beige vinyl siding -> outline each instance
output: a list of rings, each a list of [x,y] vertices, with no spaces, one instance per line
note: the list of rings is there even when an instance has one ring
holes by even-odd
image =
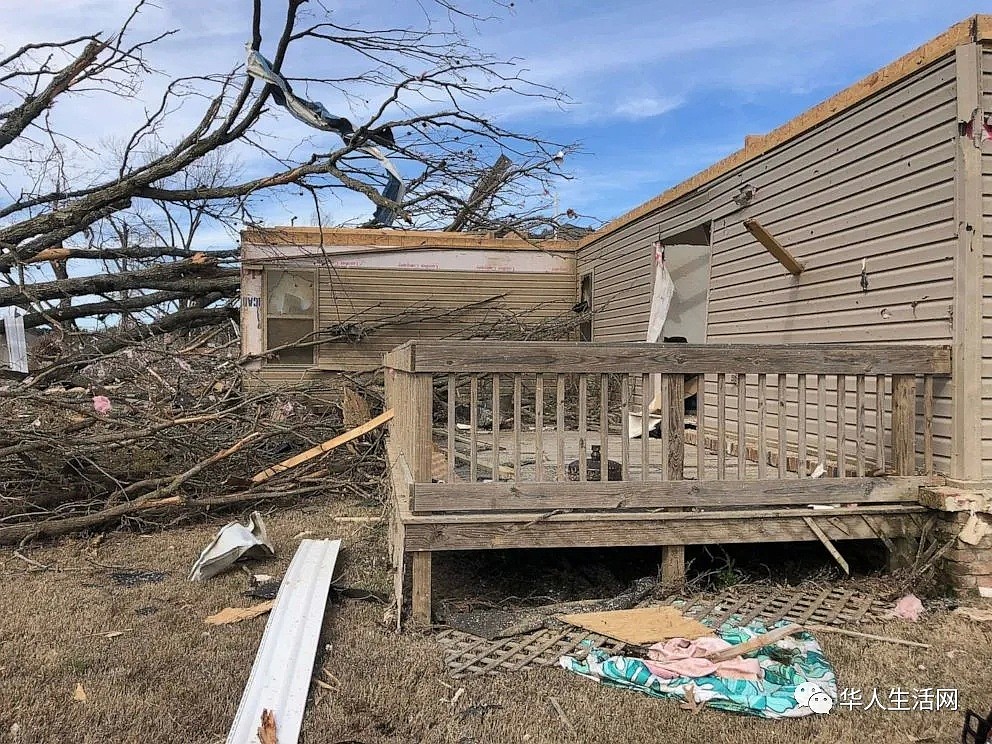
[[[982,227],[983,249],[983,267],[982,380],[983,413],[982,428],[983,478],[987,480],[992,479],[992,150],[989,143],[984,143],[982,159],[983,223]],[[983,46],[981,57],[982,72],[981,83],[982,104],[986,117],[992,112],[992,47]]]
[[[380,366],[383,354],[410,339],[476,338],[495,324],[532,326],[570,313],[576,297],[575,276],[570,274],[453,272],[409,270],[336,269],[329,278],[323,271],[320,280],[320,327],[325,328],[339,324],[360,323],[371,325],[387,322],[357,343],[342,341],[321,345],[317,362],[321,367],[345,370],[363,370]]]
[[[594,269],[596,302],[595,341],[643,339],[649,310],[651,244],[660,231],[663,238],[712,220],[712,257],[707,315],[707,343],[886,342],[950,343],[952,331],[949,309],[953,301],[956,104],[955,68],[953,55],[927,67],[792,140],[691,193],[587,245],[578,254],[578,273]],[[757,219],[806,266],[801,276],[793,277],[743,228],[743,219]],[[948,468],[950,447],[949,384],[936,385],[935,453],[938,470]],[[854,465],[855,379],[847,378],[848,465]],[[827,381],[828,448],[833,449],[837,413],[833,379]],[[793,445],[795,440],[796,377],[789,375],[786,412]],[[868,394],[867,460],[874,461],[874,398]],[[768,375],[769,423],[777,422],[777,379]],[[732,200],[746,184],[758,189],[750,205],[742,209]],[[736,398],[728,392],[728,431],[736,431]],[[815,419],[816,379],[808,379],[809,414]],[[748,411],[756,410],[755,376],[748,379]],[[870,290],[861,292],[861,259],[866,258]],[[816,431],[810,429],[810,451],[816,452]],[[708,403],[716,403],[715,388],[710,381]]]

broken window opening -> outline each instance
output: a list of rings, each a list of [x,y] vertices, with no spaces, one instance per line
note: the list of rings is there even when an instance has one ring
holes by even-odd
[[[267,351],[287,345],[309,340],[315,329],[316,310],[315,293],[315,276],[313,272],[301,271],[267,270],[265,274],[266,286],[266,323],[265,346]],[[283,349],[275,353],[275,363],[311,365],[315,362],[315,346],[301,346]]]

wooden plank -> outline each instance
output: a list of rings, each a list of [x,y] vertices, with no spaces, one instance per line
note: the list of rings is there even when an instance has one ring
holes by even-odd
[[[911,475],[915,473],[915,397],[916,381],[914,375],[892,375],[892,409],[891,426],[893,469],[896,475]]]
[[[669,475],[670,463],[672,428],[671,420],[672,416],[671,400],[672,390],[668,382],[667,376],[663,375],[660,377],[661,391],[661,444],[661,470],[664,478],[668,479]]]
[[[934,472],[933,459],[933,385],[933,379],[932,375],[924,375],[924,382],[924,473],[931,476]]]
[[[421,625],[428,626],[432,623],[432,556],[430,552],[422,551],[412,553],[412,617],[415,622]]]
[[[469,432],[470,440],[470,450],[469,454],[470,472],[470,481],[475,484],[478,479],[478,407],[479,403],[478,378],[476,375],[472,375],[470,381],[470,428]]]
[[[777,444],[778,466],[778,473],[780,478],[786,477],[788,461],[786,443],[787,423],[786,374],[778,374],[778,399],[777,418],[778,440]]]
[[[532,520],[524,523],[496,522],[477,522],[453,524],[406,524],[407,547],[418,550],[456,550],[526,548],[654,546],[726,543],[799,542],[812,540],[812,534],[800,515],[766,516],[750,510],[747,518],[729,519],[722,517],[690,518],[671,518],[666,515],[652,515],[644,520],[621,521],[602,518],[584,521]],[[824,531],[832,540],[870,539],[874,536],[859,515],[836,515],[836,519],[849,528],[850,534],[846,535],[831,525],[826,525]],[[913,529],[911,514],[891,513],[878,516],[878,522],[888,535],[894,536]]]
[[[757,450],[758,454],[757,471],[759,480],[763,480],[766,476],[766,469],[768,456],[767,449],[767,416],[766,373],[759,373],[757,377],[758,432]]]
[[[737,373],[737,479],[743,481],[746,476],[746,377],[744,373]]]
[[[543,439],[544,417],[544,374],[538,373],[535,380],[535,458],[536,462],[535,471],[537,481],[543,481],[545,476],[544,471],[544,456]]]
[[[355,439],[392,420],[394,416],[394,409],[390,409],[362,425],[298,454],[255,474],[251,479],[253,483],[263,482],[277,474],[288,470]],[[406,425],[415,426],[419,421],[402,422]],[[224,451],[231,454],[235,451],[233,447]],[[428,463],[427,470],[430,470],[428,454]]]
[[[727,447],[726,432],[726,373],[719,373],[717,376],[717,440],[718,444],[717,455],[717,478],[722,480],[726,478],[726,451]]]
[[[836,394],[837,398],[836,409],[836,439],[838,476],[845,478],[847,474],[846,461],[846,416],[847,412],[846,397],[846,375],[838,375],[836,383]]]
[[[885,375],[875,375],[875,405],[876,409],[875,413],[876,453],[876,472],[885,473],[885,431],[884,420],[886,379]]]
[[[797,443],[798,447],[797,458],[797,469],[799,478],[805,478],[807,474],[807,395],[806,387],[807,379],[805,374],[799,374],[797,380]]]
[[[410,346],[416,372],[534,372],[551,370],[556,372],[615,373],[646,371],[663,374],[691,374],[729,372],[756,373],[774,370],[784,373],[865,374],[933,374],[946,375],[950,373],[950,347],[941,345],[835,344],[684,344],[464,341],[416,341]]]
[[[565,466],[565,378],[564,374],[556,374],[556,418],[557,440],[557,457],[556,480],[563,481],[566,479]]]
[[[578,443],[579,451],[578,455],[579,471],[579,481],[584,483],[587,479],[587,440],[588,436],[587,425],[587,405],[588,383],[586,374],[580,374],[578,384],[578,425],[579,439]]]
[[[846,575],[850,575],[850,569],[847,562],[821,528],[809,517],[804,517],[803,520],[814,534],[835,559]]]
[[[600,444],[600,480],[608,480],[609,440],[609,374],[603,373],[600,377],[600,403],[599,422]]]
[[[863,477],[865,473],[866,458],[865,454],[866,446],[866,424],[865,420],[866,412],[866,384],[864,375],[857,375],[856,380],[856,477]]]
[[[957,47],[975,39],[974,27],[983,28],[983,22],[975,23],[975,18],[968,18],[956,24],[937,37],[803,113],[764,136],[749,148],[743,148],[610,222],[581,241],[581,247],[585,247],[614,233],[626,225],[700,189],[705,185],[795,138],[901,80],[916,71],[952,53]]]
[[[672,480],[644,482],[637,481],[589,482],[581,488],[570,482],[476,483],[435,484],[419,482],[413,485],[413,508],[418,513],[439,513],[469,511],[548,511],[565,508],[583,509],[720,508],[744,506],[794,505],[856,503],[916,503],[919,487],[933,481],[923,476],[878,478],[843,478],[788,480],[775,478],[764,480],[700,481]]]
[[[749,219],[742,222],[745,229],[788,271],[795,276],[799,276],[803,270],[803,265],[795,259],[788,249],[780,244],[757,219]]]
[[[621,455],[622,479],[627,482],[630,478],[630,448],[629,425],[630,405],[631,395],[630,376],[624,373],[621,377]]]
[[[522,381],[520,373],[515,373],[513,377],[513,415],[514,421],[513,425],[514,429],[514,480],[520,483],[522,472],[521,441],[522,415]]]

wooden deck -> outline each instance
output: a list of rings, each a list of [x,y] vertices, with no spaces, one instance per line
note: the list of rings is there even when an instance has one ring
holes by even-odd
[[[950,372],[946,347],[732,347],[668,347],[664,345],[498,344],[408,343],[386,357],[387,397],[396,414],[391,426],[389,449],[393,489],[391,540],[397,595],[403,598],[405,562],[413,562],[413,616],[422,623],[430,620],[431,553],[438,551],[547,547],[659,546],[662,579],[675,584],[683,579],[685,545],[819,540],[835,555],[834,541],[880,539],[897,555],[919,536],[928,515],[917,499],[920,486],[941,482],[933,470],[927,412],[932,411],[932,376]],[[716,412],[704,396],[698,420],[718,423],[703,436],[706,446],[697,450],[698,433],[683,411],[683,384],[687,372],[718,373],[721,386],[734,369],[737,398],[731,401],[721,391]],[[837,376],[837,402],[845,401],[845,377],[854,376],[856,395],[853,442],[848,439],[846,410],[838,404],[830,450],[825,448],[827,426],[820,394],[817,405],[805,405],[806,375],[819,368]],[[639,384],[645,391],[656,369],[661,380],[660,438],[630,438],[633,393]],[[597,480],[596,468],[579,467],[578,480],[568,479],[568,464],[586,461],[594,444],[600,448],[600,466],[614,461],[621,480]],[[755,372],[757,397],[747,397],[745,373],[777,367],[779,408],[774,416],[766,392],[766,372]],[[785,405],[787,375],[794,375],[801,389],[798,424]],[[865,375],[891,376],[891,387],[877,385],[877,412],[868,411]],[[888,429],[877,431],[877,448],[869,449],[864,421],[871,414]],[[923,427],[918,426],[916,369],[922,377]],[[819,463],[825,477],[808,477]],[[922,453],[913,449],[922,428]],[[807,423],[804,412],[820,413]]]

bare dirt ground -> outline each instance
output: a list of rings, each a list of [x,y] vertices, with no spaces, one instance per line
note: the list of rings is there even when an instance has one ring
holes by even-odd
[[[313,675],[334,690],[313,683],[301,740],[310,744],[584,742],[606,744],[621,742],[880,742],[959,741],[964,707],[987,711],[992,702],[992,628],[944,611],[928,613],[917,623],[894,621],[858,629],[932,643],[929,651],[826,634],[819,639],[837,671],[840,687],[879,689],[886,699],[890,688],[957,688],[960,711],[836,710],[827,715],[791,721],[769,721],[704,710],[695,715],[670,702],[603,687],[556,668],[499,676],[451,680],[445,673],[440,648],[423,632],[396,633],[384,622],[387,606],[345,599],[328,607]],[[204,624],[205,617],[227,606],[246,606],[259,601],[241,596],[248,581],[238,570],[195,585],[184,578],[193,560],[224,519],[147,535],[110,532],[101,542],[79,538],[23,549],[21,554],[50,568],[41,571],[5,550],[0,559],[0,742],[222,742],[232,720],[265,625],[264,617],[221,628]],[[281,576],[302,537],[342,537],[345,547],[338,565],[338,583],[389,591],[384,526],[334,521],[335,514],[376,514],[368,509],[314,503],[265,513],[278,558],[252,566],[257,571]],[[503,591],[527,572],[526,558],[507,553],[438,560],[438,593],[475,591]],[[540,582],[528,592],[555,594],[566,569],[543,559]],[[120,584],[111,577],[116,571],[135,570],[166,573],[160,581]],[[585,562],[586,594],[602,590],[595,560]],[[646,556],[632,552],[625,560],[636,574]],[[572,729],[563,722],[548,700],[558,701]],[[86,702],[73,699],[78,684],[84,687]],[[449,702],[460,686],[465,689],[454,704]]]

